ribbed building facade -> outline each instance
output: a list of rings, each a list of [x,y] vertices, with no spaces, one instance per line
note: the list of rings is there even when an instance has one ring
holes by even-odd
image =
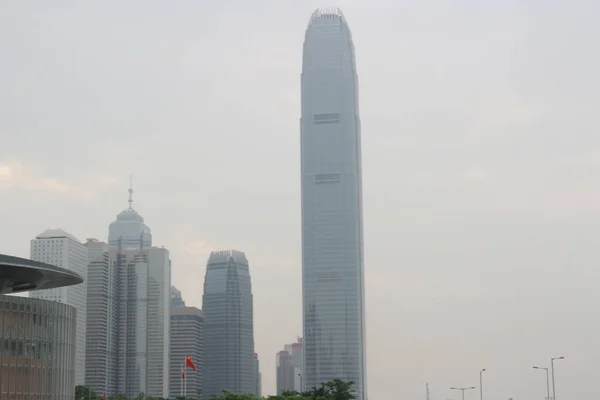
[[[23,297],[0,295],[0,400],[39,400],[43,399],[74,400],[75,391],[76,323],[77,311],[75,307],[54,301]]]
[[[147,396],[169,398],[169,367],[171,263],[168,250],[161,248],[152,248],[144,251],[130,250],[111,250],[111,260],[118,276],[117,291],[118,357],[118,370],[117,391],[131,398],[143,393]]]
[[[366,384],[364,292],[363,271],[363,242],[361,138],[356,67],[353,40],[346,20],[339,9],[316,10],[311,18],[305,36],[301,85],[301,154],[303,305],[304,313],[305,387],[312,387],[336,378],[355,382],[357,400],[365,399]]]
[[[202,377],[204,369],[203,360],[203,353],[204,319],[202,311],[195,307],[178,306],[171,309],[170,355],[169,375],[170,377],[170,394],[169,398],[174,399],[179,396],[183,396],[184,390],[181,371],[183,367],[185,371],[185,391],[188,397],[199,398],[203,390]],[[195,372],[190,368],[185,368],[185,359],[186,355],[190,357],[196,368]]]
[[[86,385],[91,387],[98,395],[112,396],[117,393],[118,368],[118,335],[117,292],[116,293],[118,275],[112,265],[109,254],[109,244],[93,239],[88,239],[85,245],[88,251],[88,287],[86,353]]]
[[[224,389],[237,393],[256,393],[257,388],[256,377],[256,360],[254,355],[253,308],[253,299],[248,261],[244,253],[236,250],[212,251],[207,264],[204,286],[203,304],[202,308],[204,315],[204,397],[209,398],[213,395],[220,395]]]
[[[31,241],[30,250],[30,256],[32,260],[42,262],[64,268],[80,275],[84,280],[83,284],[31,292],[29,297],[60,302],[75,307],[77,313],[75,342],[76,346],[75,357],[75,385],[81,385],[85,384],[86,344],[87,280],[87,251],[85,247],[77,238],[61,229],[48,229]]]

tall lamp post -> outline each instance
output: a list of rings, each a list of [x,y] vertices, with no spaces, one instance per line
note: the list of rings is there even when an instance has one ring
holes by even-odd
[[[549,372],[548,368],[546,368],[534,366],[533,368],[539,370],[545,370],[547,379],[547,400],[550,400],[550,393],[549,376]]]
[[[554,357],[556,358],[551,358],[551,362],[552,378],[552,386],[553,400],[555,400],[555,382],[554,365],[554,361],[557,360],[563,360],[566,358],[564,357]]]
[[[483,400],[483,380],[482,382],[483,372],[487,371],[486,370],[485,368],[480,371],[480,400]]]
[[[449,389],[454,390],[460,390],[462,393],[462,400],[464,400],[465,396],[465,391],[468,390],[475,389],[475,387],[470,387],[462,388],[452,387]]]

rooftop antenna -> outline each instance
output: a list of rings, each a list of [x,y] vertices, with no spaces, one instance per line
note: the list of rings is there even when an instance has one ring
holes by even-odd
[[[133,192],[132,185],[132,175],[130,175],[130,186],[128,191],[129,193],[129,197],[128,201],[129,205],[129,210],[133,210],[132,207],[133,200],[132,197]]]
[[[430,384],[426,383],[426,400],[430,400],[430,396],[429,385]]]

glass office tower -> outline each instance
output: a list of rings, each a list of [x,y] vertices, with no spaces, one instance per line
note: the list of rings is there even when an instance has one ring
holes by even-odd
[[[354,381],[357,399],[364,400],[366,391],[363,262],[362,183],[361,168],[361,142],[358,97],[358,85],[352,36],[345,18],[339,9],[315,10],[310,20],[305,36],[301,85],[301,164],[303,293],[305,356],[304,386],[309,388],[335,378]]]

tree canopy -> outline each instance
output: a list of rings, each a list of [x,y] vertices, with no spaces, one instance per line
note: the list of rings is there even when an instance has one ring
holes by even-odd
[[[352,389],[354,382],[349,382],[338,379],[334,379],[302,393],[294,391],[285,391],[279,395],[262,398],[251,394],[236,394],[230,391],[224,390],[222,395],[218,396],[212,396],[212,400],[315,400],[351,400],[355,399]],[[104,400],[104,398],[99,396],[91,389],[87,386],[77,386],[75,393],[75,400]],[[200,392],[198,397],[194,396],[179,396],[174,400],[199,400]],[[107,398],[107,400],[131,400],[122,394],[117,395]],[[157,400],[141,393],[132,400]]]

